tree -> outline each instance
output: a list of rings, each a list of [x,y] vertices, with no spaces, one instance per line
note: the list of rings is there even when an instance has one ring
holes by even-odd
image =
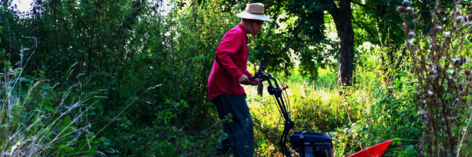
[[[332,16],[335,23],[338,36],[339,40],[339,51],[338,56],[339,54],[338,67],[338,85],[343,86],[351,86],[352,84],[351,80],[352,80],[353,71],[354,67],[353,63],[354,57],[354,33],[352,25],[352,19],[351,0],[340,0],[338,3],[338,8],[334,1],[328,0],[322,0],[321,2],[325,4],[329,5],[328,12]]]
[[[355,51],[356,46],[364,42],[369,41],[375,44],[382,44],[382,41],[388,41],[389,48],[387,54],[389,60],[393,60],[394,53],[404,41],[402,34],[396,34],[390,35],[388,31],[397,31],[401,30],[401,19],[395,11],[395,4],[400,4],[400,1],[374,2],[367,1],[365,5],[360,2],[349,0],[341,0],[336,2],[329,0],[306,0],[308,1],[294,0],[290,1],[284,0],[275,2],[269,1],[260,1],[266,5],[266,12],[274,19],[263,33],[259,34],[253,48],[258,50],[257,59],[261,61],[261,65],[266,66],[268,71],[280,71],[280,64],[284,70],[289,73],[288,69],[294,65],[290,60],[291,54],[291,50],[301,60],[300,68],[301,74],[311,76],[312,79],[316,79],[318,67],[324,67],[334,64],[327,58],[331,57],[338,60],[338,84],[341,86],[351,86],[354,67]],[[332,17],[337,31],[338,41],[332,41],[326,38],[325,33],[326,18],[324,10]],[[288,25],[287,29],[282,30],[278,34],[275,30],[281,29],[281,26],[274,21],[280,16],[279,22]],[[359,15],[361,14],[375,15],[364,17]],[[332,45],[333,49],[326,49],[327,45]],[[361,34],[370,34],[367,38]],[[357,28],[352,27],[354,22]],[[389,41],[394,38],[393,42]],[[371,21],[370,23],[363,21]],[[282,17],[279,15],[286,15]]]

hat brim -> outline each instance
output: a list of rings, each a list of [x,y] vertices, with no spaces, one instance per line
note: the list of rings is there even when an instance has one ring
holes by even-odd
[[[260,20],[263,21],[271,21],[270,18],[265,15],[262,15],[252,14],[248,12],[240,12],[242,13],[238,13],[237,16],[244,19]]]

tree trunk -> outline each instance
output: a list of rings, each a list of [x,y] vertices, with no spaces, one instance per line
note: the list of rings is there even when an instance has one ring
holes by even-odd
[[[328,10],[329,14],[332,16],[335,23],[338,36],[339,40],[339,50],[338,83],[339,86],[352,86],[353,67],[354,68],[353,62],[354,56],[354,35],[351,18],[352,20],[351,0],[341,0],[339,3],[339,9],[333,1],[326,1],[334,6],[332,9]]]

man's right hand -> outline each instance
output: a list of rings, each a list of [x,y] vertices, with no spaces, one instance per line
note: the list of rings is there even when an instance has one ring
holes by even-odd
[[[250,81],[247,76],[248,75],[242,74],[240,78],[238,80],[239,83],[242,84],[249,84],[250,82]]]

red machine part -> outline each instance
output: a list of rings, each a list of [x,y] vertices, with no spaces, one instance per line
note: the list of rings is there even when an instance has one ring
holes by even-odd
[[[384,142],[368,148],[356,153],[349,156],[350,157],[380,157],[382,156],[384,152],[387,148],[393,141],[391,140]]]

